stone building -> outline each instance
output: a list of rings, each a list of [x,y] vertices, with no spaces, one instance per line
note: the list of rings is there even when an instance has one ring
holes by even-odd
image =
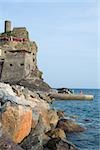
[[[0,34],[0,80],[4,82],[10,82],[8,83],[16,82],[14,83],[21,81],[19,80],[27,79],[42,78],[42,73],[38,70],[37,63],[37,56],[36,58],[37,52],[37,46],[35,42],[34,41],[30,41],[28,32],[25,27],[20,27],[11,29],[11,22],[9,21],[5,21],[4,30],[4,32]]]

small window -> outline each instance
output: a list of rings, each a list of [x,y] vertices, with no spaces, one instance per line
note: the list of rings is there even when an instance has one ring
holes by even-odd
[[[6,54],[6,50],[4,53]]]
[[[21,62],[20,66],[24,66],[23,62],[22,64]]]
[[[33,63],[35,61],[34,57],[33,59]]]
[[[13,64],[10,64],[10,66],[13,66]]]

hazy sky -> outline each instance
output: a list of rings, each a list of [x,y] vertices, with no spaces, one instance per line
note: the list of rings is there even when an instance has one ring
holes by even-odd
[[[100,71],[99,67],[100,59],[100,45],[98,41],[99,40],[98,36],[100,32],[97,29],[97,24],[100,25],[98,12],[97,1],[95,0],[64,0],[60,0],[56,1],[52,0],[52,2],[44,1],[40,1],[34,2],[28,1],[28,2],[24,0],[19,2],[17,1],[14,2],[10,1],[4,1],[0,1],[0,32],[4,31],[4,20],[12,20],[12,26],[26,26],[26,27],[30,34],[30,39],[36,41],[38,45],[38,63],[40,70],[42,70],[44,74],[43,77],[51,86],[56,87],[66,87],[73,88],[71,87],[92,88],[100,88],[100,77],[99,79]],[[98,14],[98,18],[97,17]],[[98,23],[97,20],[98,19]]]

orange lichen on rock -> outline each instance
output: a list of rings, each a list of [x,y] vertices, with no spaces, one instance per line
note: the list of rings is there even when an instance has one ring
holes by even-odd
[[[19,143],[30,133],[32,122],[32,110],[29,108],[25,109],[27,108],[24,106],[16,105],[18,106],[9,106],[6,111],[2,114],[2,122],[3,128],[5,133],[8,134],[15,143]]]

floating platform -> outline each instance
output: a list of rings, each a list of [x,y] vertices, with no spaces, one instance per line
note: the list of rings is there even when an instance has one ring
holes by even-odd
[[[94,96],[92,95],[76,94],[70,94],[60,93],[52,92],[49,94],[51,98],[55,98],[57,100],[93,100],[94,98]]]

